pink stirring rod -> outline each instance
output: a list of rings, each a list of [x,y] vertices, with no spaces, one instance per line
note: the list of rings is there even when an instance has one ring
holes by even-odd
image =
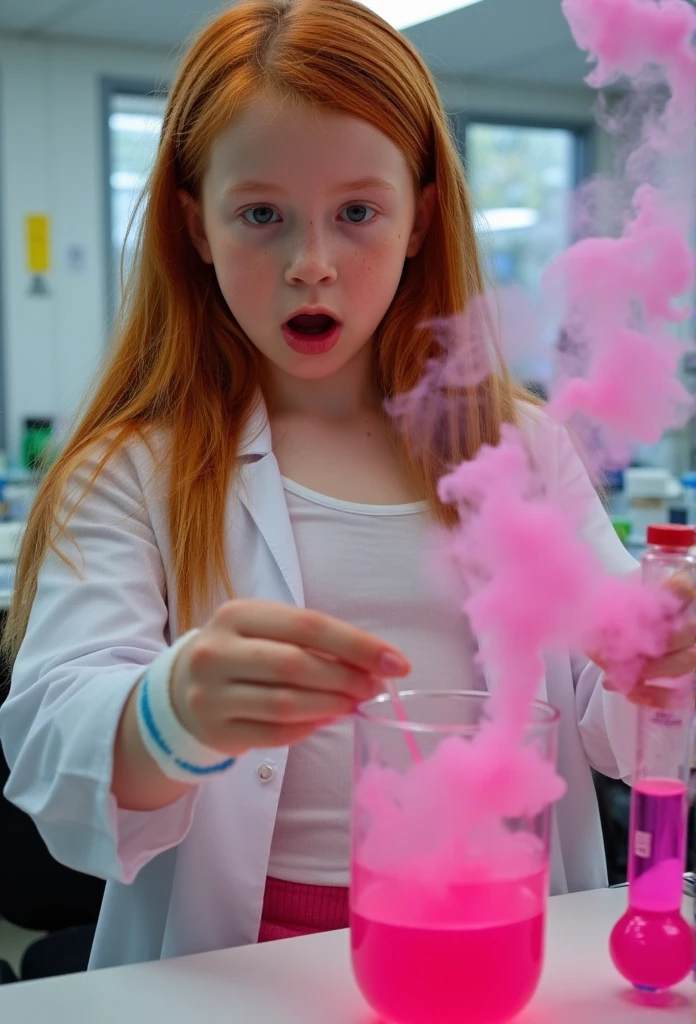
[[[394,680],[386,680],[386,688],[398,719],[403,723],[410,724],[410,721],[407,715]],[[405,733],[405,737],[415,763],[420,763],[423,759],[411,730],[406,728]]]

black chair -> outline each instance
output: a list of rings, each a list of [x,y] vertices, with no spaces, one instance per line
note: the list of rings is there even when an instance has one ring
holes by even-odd
[[[0,794],[0,836],[4,837],[0,847],[0,915],[19,927],[31,930],[53,932],[67,928],[95,924],[97,919],[105,885],[104,881],[73,870],[59,863],[52,857],[31,818]],[[9,777],[9,769],[0,746],[0,793]]]
[[[24,953],[21,963],[20,972],[21,980],[34,980],[49,977],[86,971],[95,933],[95,924],[70,928],[48,934],[32,943]]]
[[[86,970],[105,884],[103,880],[77,872],[59,863],[52,857],[31,818],[0,795],[0,834],[3,838],[0,848],[0,915],[17,927],[50,933],[33,943],[25,953],[21,969],[21,978],[39,978]],[[0,746],[0,794],[9,775],[8,766]],[[11,976],[0,980],[14,980]]]
[[[5,984],[15,982],[18,980],[9,963],[4,960],[0,960],[0,984]]]
[[[21,928],[50,933],[36,942],[25,952],[20,977],[47,977],[86,969],[105,885],[103,880],[73,870],[59,863],[51,856],[32,819],[5,798],[2,792],[9,777],[9,768],[0,745],[0,913],[0,917]],[[10,686],[6,666],[0,664],[0,705],[6,697]],[[17,980],[10,966],[0,960],[0,983]]]
[[[606,857],[609,885],[614,885],[625,882],[627,874],[630,789],[625,783],[606,777],[593,770],[593,776],[598,803]]]

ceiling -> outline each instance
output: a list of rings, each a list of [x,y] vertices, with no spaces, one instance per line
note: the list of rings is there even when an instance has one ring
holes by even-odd
[[[485,0],[409,29],[406,33],[420,49],[436,73],[550,85],[579,85],[588,69],[583,54],[577,50],[561,11],[561,0]],[[9,32],[31,37],[84,40],[171,49],[180,45],[203,23],[228,4],[214,0],[37,0],[0,0],[0,32]]]

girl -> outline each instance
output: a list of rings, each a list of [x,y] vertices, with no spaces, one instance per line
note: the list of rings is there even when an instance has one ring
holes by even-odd
[[[585,536],[617,573],[632,568],[566,435],[529,404],[502,370],[468,392],[464,427],[431,435],[417,422],[395,435],[383,410],[384,399],[411,390],[438,346],[420,323],[460,311],[482,287],[471,211],[459,160],[432,77],[410,43],[354,0],[247,0],[221,16],[195,40],[173,85],[147,201],[139,254],[110,362],[77,428],[46,479],[27,525],[4,646],[15,662],[11,692],[0,717],[2,740],[12,772],[5,794],[33,817],[55,858],[108,881],[90,966],[99,967],[200,951],[347,925],[351,756],[349,712],[384,687],[384,677],[412,675],[408,685],[473,687],[475,642],[458,612],[434,593],[417,556],[428,522],[453,523],[453,511],[437,502],[436,481],[451,464],[498,440],[501,422],[518,422],[550,492],[587,505]],[[571,786],[556,815],[552,888],[557,892],[605,885],[604,856],[589,764],[614,777],[626,770],[616,759],[626,716],[599,684],[600,670],[585,658],[550,657],[543,693],[562,712],[560,768]],[[679,671],[696,636],[681,637],[664,672]]]

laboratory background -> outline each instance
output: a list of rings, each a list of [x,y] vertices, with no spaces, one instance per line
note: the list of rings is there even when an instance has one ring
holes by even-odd
[[[132,252],[124,240],[155,153],[170,83],[187,40],[219,11],[221,4],[195,0],[0,0],[0,617],[10,602],[18,541],[34,494],[110,345],[112,325],[120,302],[122,265],[127,269]],[[583,81],[589,66],[572,38],[558,0],[480,0],[450,4],[434,2],[390,5],[396,25],[414,42],[433,71],[453,125],[474,203],[487,272],[496,285],[521,285],[531,297],[538,294],[544,266],[575,239],[574,194],[592,175],[613,169],[613,143],[594,118],[597,93]],[[30,819],[0,796],[0,961],[14,976],[29,980],[85,970],[104,885],[52,861]],[[622,542],[639,558],[645,544],[646,526],[655,523],[696,523],[696,419],[649,447],[635,448],[630,466],[607,472],[601,491]],[[610,885],[625,882],[630,790],[622,783],[596,776]],[[540,396],[548,396],[554,353],[563,339],[547,336],[531,355],[521,355],[513,371]],[[685,356],[681,373],[685,386],[696,393],[696,356]],[[0,753],[0,790],[9,768]],[[696,851],[691,847],[688,867],[694,871]],[[692,336],[691,321],[680,329]]]

